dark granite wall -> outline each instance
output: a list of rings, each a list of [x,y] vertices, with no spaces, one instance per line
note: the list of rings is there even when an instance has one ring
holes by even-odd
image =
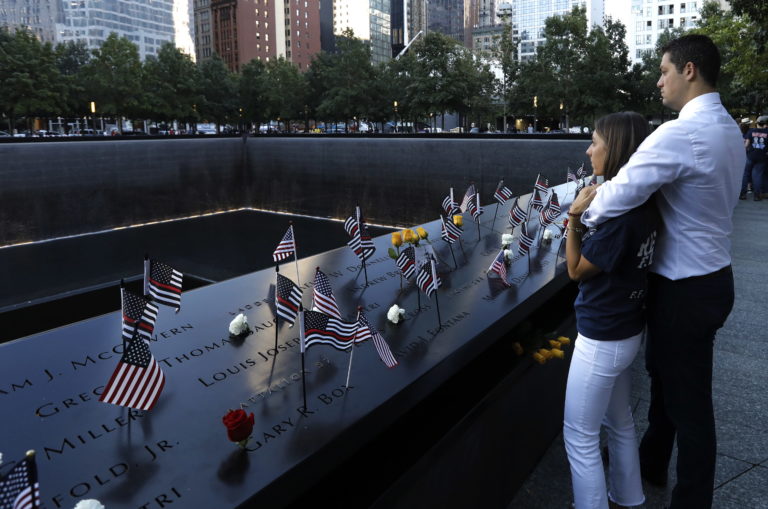
[[[0,143],[0,245],[39,240],[221,210],[248,207],[320,216],[345,217],[359,202],[369,222],[406,226],[436,219],[442,199],[453,185],[457,202],[471,179],[482,186],[483,203],[488,203],[500,176],[516,194],[528,192],[539,170],[549,176],[553,182],[564,182],[566,166],[576,167],[587,159],[584,153],[588,144],[586,140],[486,139],[297,137],[260,137],[243,140],[239,138],[110,140],[69,143]]]

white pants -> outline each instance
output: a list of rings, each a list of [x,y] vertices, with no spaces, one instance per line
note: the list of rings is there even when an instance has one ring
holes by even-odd
[[[638,446],[630,404],[631,374],[630,367],[638,351],[643,333],[632,337],[615,341],[596,341],[578,334],[568,377],[564,416],[564,439],[571,470],[575,505],[576,509],[608,509],[608,496],[615,503],[626,506],[636,506],[644,503],[639,464]],[[609,485],[607,490],[600,450],[600,431],[601,423],[606,426],[608,434],[609,462]]]

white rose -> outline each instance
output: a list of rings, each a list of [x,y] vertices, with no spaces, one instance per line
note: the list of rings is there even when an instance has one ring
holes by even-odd
[[[505,258],[508,262],[512,260],[513,256],[513,254],[511,250],[507,249],[508,250],[504,250],[504,256]]]
[[[86,499],[78,502],[74,508],[75,509],[105,509],[105,506],[95,499]]]
[[[229,325],[229,333],[236,336],[242,334],[248,330],[248,324],[246,316],[241,313],[233,319]]]
[[[511,245],[513,242],[513,235],[509,234],[503,234],[502,237],[501,241],[502,245]]]
[[[401,308],[395,303],[387,312],[387,316],[388,320],[395,324],[397,324],[401,320],[405,313],[405,309]]]
[[[553,238],[553,234],[552,231],[548,230],[545,230],[543,235],[543,239],[548,241],[552,239]]]

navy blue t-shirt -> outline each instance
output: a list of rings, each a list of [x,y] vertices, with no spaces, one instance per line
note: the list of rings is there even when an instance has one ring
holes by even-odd
[[[620,216],[607,221],[586,233],[582,241],[582,256],[601,269],[600,273],[579,283],[579,293],[574,305],[576,313],[578,331],[586,337],[597,340],[619,340],[633,336],[641,332],[645,324],[643,305],[647,288],[646,273],[652,262],[657,232],[661,220],[653,197],[644,204]]]
[[[745,133],[743,137],[748,140],[750,145],[747,149],[747,153],[750,160],[757,161],[765,159],[768,155],[768,128],[751,128]]]

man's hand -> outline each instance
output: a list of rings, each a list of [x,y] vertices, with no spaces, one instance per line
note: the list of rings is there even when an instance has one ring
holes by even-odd
[[[590,185],[582,189],[571,205],[569,210],[569,214],[577,215],[580,216],[589,206],[596,195],[598,185]]]

